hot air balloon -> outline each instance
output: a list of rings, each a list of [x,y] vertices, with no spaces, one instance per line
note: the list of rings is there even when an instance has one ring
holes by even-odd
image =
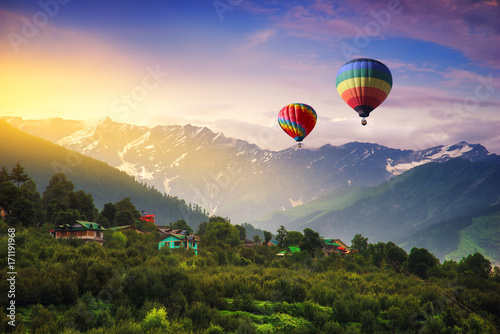
[[[339,69],[336,79],[336,85],[338,92],[344,101],[359,114],[363,118],[362,125],[366,125],[366,117],[386,99],[392,88],[392,76],[388,67],[379,61],[367,58],[360,58],[349,61]]]
[[[279,113],[278,118],[278,122],[282,129],[291,137],[299,143],[298,146],[301,147],[300,142],[314,129],[317,119],[317,114],[311,106],[301,103],[292,103],[282,108]]]

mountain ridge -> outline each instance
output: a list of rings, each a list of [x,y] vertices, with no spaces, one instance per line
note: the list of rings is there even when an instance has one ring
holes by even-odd
[[[227,216],[239,223],[255,220],[266,213],[299,205],[339,188],[353,186],[375,186],[416,166],[435,161],[443,162],[457,156],[473,161],[499,159],[495,154],[491,154],[480,144],[471,145],[464,142],[417,151],[395,149],[372,143],[353,142],[338,146],[326,145],[312,149],[292,147],[278,151],[260,149],[257,145],[239,139],[229,138],[220,133],[216,133],[205,127],[172,125],[149,127],[115,122],[106,117],[96,125],[82,128],[67,136],[61,136],[56,143],[96,159],[101,160],[170,195],[185,199],[189,202],[196,203],[212,214]],[[38,133],[48,133],[37,128]],[[18,126],[24,124],[17,119]]]
[[[479,161],[473,162],[463,159],[455,158],[442,163],[434,162],[418,166],[379,185],[368,187],[356,187],[340,189],[297,207],[271,214],[258,221],[249,222],[257,227],[278,228],[281,224],[288,229],[301,231],[306,228],[310,228],[325,236],[333,236],[350,241],[355,234],[359,233],[373,241],[392,241],[402,245],[408,252],[413,247],[423,247],[434,252],[444,260],[447,256],[456,259],[463,257],[465,250],[472,250],[471,241],[472,235],[480,235],[478,229],[485,228],[491,232],[493,240],[500,240],[500,230],[491,228],[491,218],[485,224],[483,216],[500,213],[498,206],[500,202],[500,163],[493,161]],[[476,236],[474,240],[476,247],[483,247],[490,259],[500,262],[500,251],[487,242]],[[447,221],[456,221],[459,226],[445,226]],[[444,242],[445,236],[450,239],[450,234],[454,234],[455,239]],[[450,255],[460,248],[460,255]],[[436,239],[435,234],[441,235],[441,239]],[[474,219],[479,220],[473,227]],[[440,227],[440,223],[447,228]],[[470,219],[463,222],[468,216]],[[429,240],[435,241],[429,244]]]

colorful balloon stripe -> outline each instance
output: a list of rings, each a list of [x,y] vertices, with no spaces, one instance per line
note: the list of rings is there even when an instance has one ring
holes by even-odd
[[[366,58],[357,58],[345,63],[339,71],[338,74],[351,69],[358,68],[371,68],[379,70],[386,72],[390,74],[391,73],[387,66],[381,62],[374,59]]]
[[[372,102],[368,104],[373,105],[373,109],[379,106],[387,96],[387,95],[384,91],[377,88],[371,87],[359,87],[357,88],[347,89],[342,93],[341,98],[345,101],[353,108],[357,105],[361,105],[365,103],[369,98]],[[360,93],[362,94],[363,98],[359,97]],[[355,103],[354,107],[351,103]]]
[[[336,81],[337,86],[343,81],[349,79],[361,77],[366,77],[379,79],[388,83],[389,86],[392,86],[392,79],[391,74],[384,71],[374,69],[364,68],[355,69],[344,71],[338,74]]]
[[[317,115],[313,108],[306,104],[299,103],[295,103],[286,106],[279,111],[278,122],[279,124],[286,133],[297,141],[300,142],[311,132],[315,125],[317,120]]]
[[[386,96],[390,93],[392,87],[385,81],[379,79],[366,77],[360,77],[344,80],[337,86],[337,90],[341,96],[345,90],[360,87],[372,87],[384,91]]]

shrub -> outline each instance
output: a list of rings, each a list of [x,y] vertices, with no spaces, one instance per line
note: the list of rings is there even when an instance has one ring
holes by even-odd
[[[158,309],[154,308],[148,312],[148,313],[145,317],[142,323],[142,328],[146,330],[155,329],[160,329],[164,330],[168,328],[169,326],[169,322],[166,318],[167,313],[166,312],[165,308],[161,307],[163,308]]]

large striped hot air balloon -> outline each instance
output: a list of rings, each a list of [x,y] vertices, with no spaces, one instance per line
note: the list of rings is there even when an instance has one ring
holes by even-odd
[[[336,79],[336,85],[338,92],[344,101],[359,114],[360,117],[363,117],[362,124],[366,126],[366,117],[386,99],[392,88],[392,76],[388,67],[382,63],[376,60],[367,58],[360,58],[349,61],[339,69]]]
[[[278,122],[282,129],[291,137],[298,142],[301,147],[300,142],[314,129],[317,119],[317,114],[311,106],[301,103],[294,103],[286,106],[281,109],[278,116]]]

